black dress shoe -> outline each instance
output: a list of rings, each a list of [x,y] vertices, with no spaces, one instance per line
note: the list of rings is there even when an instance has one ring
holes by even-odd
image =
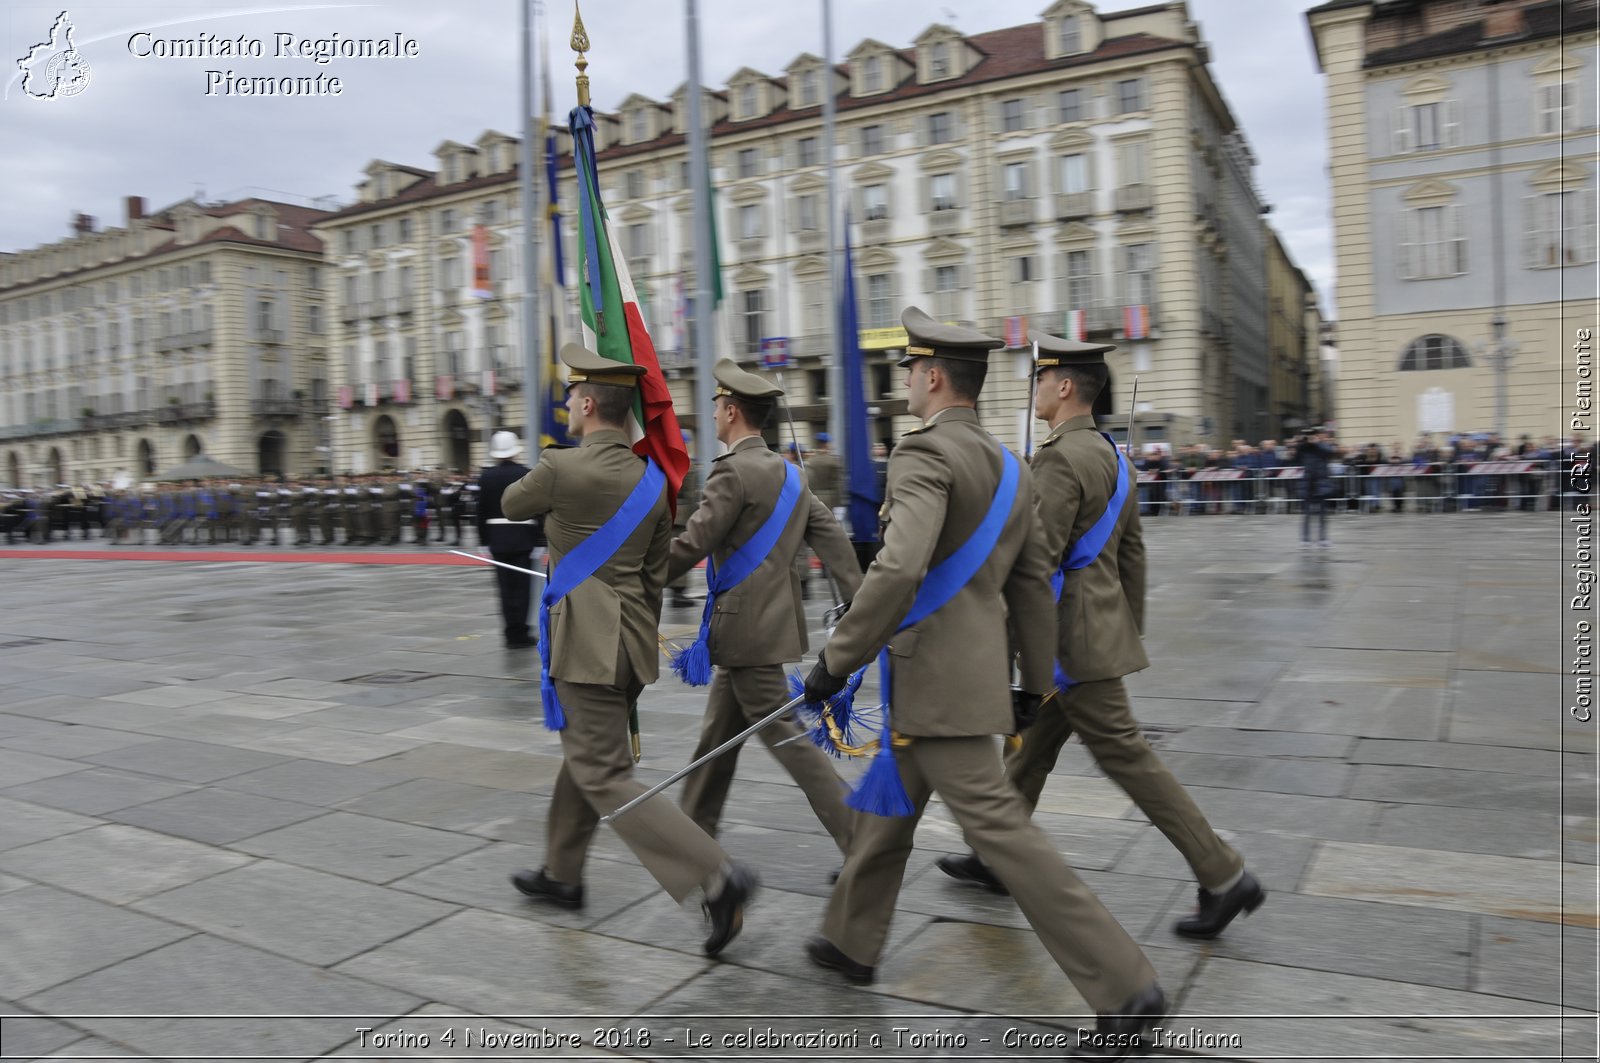
[[[1122,1060],[1140,1047],[1140,1036],[1164,1020],[1167,1009],[1167,1000],[1159,985],[1153,984],[1113,1013],[1098,1015],[1095,1030],[1079,1030],[1077,1046],[1069,1054],[1068,1059],[1097,1060]]]
[[[529,636],[524,638],[507,638],[504,646],[508,649],[520,649],[536,647],[537,641]]]
[[[1220,894],[1203,889],[1198,889],[1198,911],[1193,915],[1180,920],[1175,925],[1176,932],[1185,936],[1208,939],[1216,937],[1242,912],[1254,912],[1263,902],[1267,893],[1247,869],[1234,886]]]
[[[813,963],[820,967],[838,972],[850,983],[858,985],[871,985],[875,980],[875,967],[861,964],[851,959],[824,937],[816,936],[809,941],[806,947],[807,954]]]
[[[568,885],[549,878],[542,867],[536,872],[524,869],[512,874],[511,880],[516,888],[527,896],[547,901],[559,907],[576,910],[584,906],[584,889],[582,885]]]
[[[978,886],[998,895],[1005,896],[1009,895],[1009,891],[983,862],[973,853],[958,856],[953,854],[941,857],[936,863],[940,870],[959,881]]]
[[[759,882],[754,873],[738,865],[731,865],[722,889],[715,898],[709,899],[702,906],[713,927],[704,944],[703,952],[709,957],[716,957],[742,930],[744,908],[757,889]]]

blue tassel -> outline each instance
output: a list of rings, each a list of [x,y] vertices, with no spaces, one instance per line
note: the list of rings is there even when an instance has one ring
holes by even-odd
[[[555,690],[553,682],[546,678],[541,683],[541,698],[543,707],[544,725],[547,730],[559,732],[565,729],[566,719]]]
[[[847,806],[862,813],[886,817],[899,817],[912,815],[914,808],[904,788],[893,751],[890,733],[886,727],[882,739],[882,743],[869,768],[846,802]]]
[[[671,653],[671,668],[680,680],[693,687],[701,687],[709,684],[712,678],[712,666],[710,661],[709,646],[703,638],[698,638],[685,649],[675,650]]]

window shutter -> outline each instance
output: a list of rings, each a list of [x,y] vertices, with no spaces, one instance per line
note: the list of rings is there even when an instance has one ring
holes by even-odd
[[[968,182],[966,166],[962,166],[955,171],[954,178],[956,205],[957,209],[963,209],[968,206],[968,192],[967,188]]]
[[[928,116],[924,115],[913,120],[914,128],[914,142],[916,147],[920,148],[928,146],[929,121]]]
[[[1394,110],[1393,145],[1393,154],[1406,154],[1412,152],[1412,132],[1410,123],[1411,115],[1410,108],[1406,106],[1399,106]]]
[[[1445,147],[1455,147],[1460,145],[1462,141],[1460,109],[1459,101],[1451,99],[1443,102],[1443,117],[1442,142]]]
[[[936,269],[933,267],[927,267],[922,270],[922,289],[924,293],[933,294],[937,292],[936,279]]]
[[[1524,197],[1525,217],[1523,247],[1524,268],[1536,268],[1545,265],[1542,250],[1545,238],[1541,207],[1541,194],[1532,194]]]
[[[1415,254],[1415,214],[1412,210],[1402,209],[1398,231],[1399,249],[1398,262],[1399,274],[1404,279],[1416,279]]]
[[[1024,170],[1024,196],[1029,199],[1038,197],[1038,188],[1037,163],[1030,159],[1026,164]]]
[[[931,212],[932,205],[931,178],[926,174],[921,174],[918,179],[919,183],[919,194],[920,212],[925,213]]]
[[[958,142],[963,139],[963,116],[961,111],[957,110],[953,110],[949,112],[949,124],[951,141]]]
[[[1459,206],[1452,204],[1449,208],[1450,238],[1453,255],[1451,272],[1455,274],[1463,274],[1467,272],[1467,243],[1461,222]]]

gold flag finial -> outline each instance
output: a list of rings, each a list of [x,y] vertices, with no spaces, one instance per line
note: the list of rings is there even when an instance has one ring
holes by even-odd
[[[570,41],[570,47],[579,54],[575,64],[578,71],[576,80],[579,106],[584,107],[590,106],[589,81],[586,72],[588,64],[584,54],[591,46],[581,16],[581,12],[575,2],[575,16],[573,30]]]

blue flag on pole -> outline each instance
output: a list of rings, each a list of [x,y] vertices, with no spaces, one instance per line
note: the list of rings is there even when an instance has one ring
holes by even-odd
[[[571,440],[567,430],[567,412],[565,404],[565,368],[558,358],[560,313],[565,303],[565,280],[561,220],[558,196],[557,133],[549,113],[551,95],[547,50],[543,62],[544,138],[544,174],[547,186],[547,204],[549,255],[540,265],[549,267],[550,273],[544,288],[546,313],[545,332],[545,408],[542,423],[542,445],[571,446]]]
[[[882,499],[872,455],[863,380],[863,357],[860,347],[853,258],[850,237],[850,219],[847,211],[845,222],[844,269],[842,294],[837,316],[839,343],[845,371],[845,450],[848,493],[848,510],[852,540],[866,542],[878,539],[878,517]]]

